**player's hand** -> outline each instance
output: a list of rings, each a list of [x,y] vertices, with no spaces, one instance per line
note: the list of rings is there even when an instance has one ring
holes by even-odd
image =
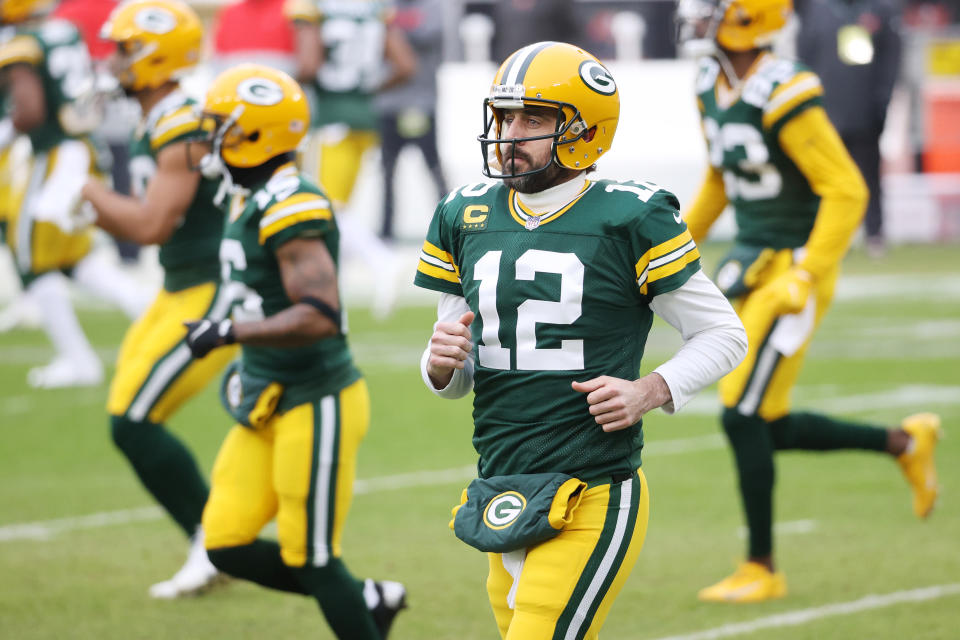
[[[455,322],[436,322],[429,346],[429,358],[427,364],[427,372],[436,389],[442,389],[449,383],[456,369],[463,369],[473,347],[470,326],[475,316],[472,311],[467,311]]]
[[[585,393],[591,415],[595,416],[595,421],[607,432],[617,431],[635,425],[644,414],[669,402],[672,397],[664,379],[658,373],[652,373],[634,381],[608,376],[602,376],[583,382],[573,381],[572,388],[576,391]]]
[[[223,345],[232,344],[236,341],[232,321],[228,319],[217,321],[206,319],[184,323],[187,329],[186,342],[195,358],[202,358],[212,350]]]
[[[813,278],[811,274],[797,266],[794,266],[758,289],[755,294],[758,300],[763,300],[768,307],[772,308],[776,315],[793,314],[803,310],[811,293]]]

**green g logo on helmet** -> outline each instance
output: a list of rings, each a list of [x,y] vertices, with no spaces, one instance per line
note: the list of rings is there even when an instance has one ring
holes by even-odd
[[[483,519],[487,527],[496,530],[504,529],[512,525],[519,517],[525,508],[527,503],[523,495],[515,491],[507,491],[496,496],[490,501],[484,511]]]
[[[583,81],[589,88],[598,93],[604,95],[613,95],[617,89],[616,85],[611,75],[607,69],[597,62],[590,60],[585,60],[580,65],[578,70],[580,76]]]
[[[264,106],[270,106],[278,104],[283,100],[284,94],[280,85],[273,81],[265,78],[255,77],[243,80],[237,87],[237,94],[243,101],[253,105]]]

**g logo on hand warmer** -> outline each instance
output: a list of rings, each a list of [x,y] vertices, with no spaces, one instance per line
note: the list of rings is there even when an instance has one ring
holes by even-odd
[[[488,504],[484,512],[484,522],[487,527],[496,530],[505,529],[514,523],[526,507],[527,501],[523,495],[515,491],[508,491],[495,496]]]

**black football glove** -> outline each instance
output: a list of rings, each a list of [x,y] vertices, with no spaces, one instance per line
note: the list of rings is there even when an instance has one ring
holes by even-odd
[[[223,345],[232,344],[236,342],[232,321],[228,319],[217,321],[203,319],[198,321],[184,323],[187,328],[186,342],[195,358],[203,358],[212,350]]]

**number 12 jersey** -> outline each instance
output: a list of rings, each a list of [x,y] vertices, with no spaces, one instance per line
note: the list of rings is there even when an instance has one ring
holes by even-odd
[[[463,297],[476,315],[471,330],[474,343],[474,446],[480,454],[480,476],[559,471],[586,478],[633,470],[639,465],[643,439],[641,425],[606,434],[589,413],[585,395],[573,390],[570,383],[605,375],[633,380],[637,377],[653,315],[648,305],[656,295],[675,290],[700,269],[698,251],[679,213],[676,197],[650,183],[587,180],[574,199],[553,213],[538,215],[524,207],[515,191],[498,182],[469,185],[451,193],[436,209],[422,250],[415,285]]]

